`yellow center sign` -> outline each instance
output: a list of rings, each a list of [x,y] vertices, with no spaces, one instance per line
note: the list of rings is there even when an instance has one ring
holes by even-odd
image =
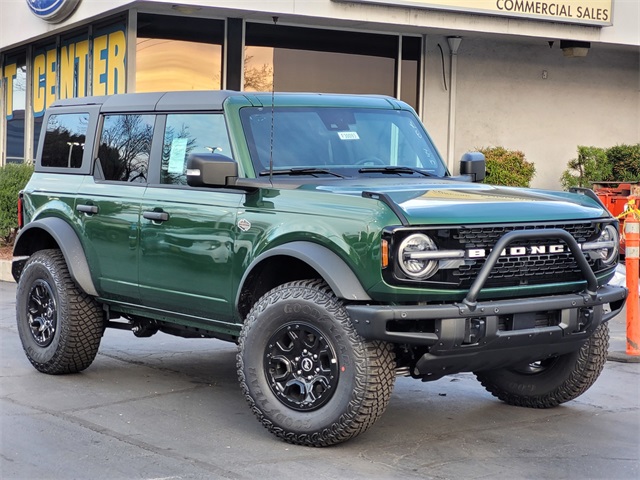
[[[89,94],[96,95],[106,95],[126,92],[126,57],[127,47],[124,27],[117,25],[96,35],[93,39],[79,39],[60,45],[52,44],[46,48],[35,50],[32,59],[31,73],[32,93],[32,108],[35,117],[41,117],[46,109],[57,99],[83,97]],[[12,120],[14,109],[24,109],[24,98],[19,106],[14,106],[14,91],[25,91],[27,80],[18,78],[18,63],[7,63],[0,77],[0,84],[3,79],[6,86],[5,116],[8,120]]]
[[[370,3],[413,7],[495,15],[517,17],[594,25],[611,25],[613,0],[333,0],[337,1],[346,1],[358,3]]]

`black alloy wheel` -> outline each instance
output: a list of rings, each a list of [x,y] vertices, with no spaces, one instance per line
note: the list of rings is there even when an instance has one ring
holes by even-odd
[[[27,314],[27,318],[33,338],[38,346],[43,347],[50,345],[53,340],[57,327],[57,309],[55,296],[51,287],[48,282],[42,279],[38,279],[33,283],[28,295]]]
[[[325,404],[331,397],[339,380],[338,362],[333,346],[327,341],[326,336],[313,326],[305,322],[294,322],[282,326],[271,337],[265,350],[264,366],[265,374],[268,379],[271,390],[282,403],[295,410],[304,411],[314,410]]]

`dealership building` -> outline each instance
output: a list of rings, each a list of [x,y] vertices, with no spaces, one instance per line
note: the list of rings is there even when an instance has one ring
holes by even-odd
[[[497,146],[522,151],[538,170],[531,186],[560,189],[559,177],[581,145],[605,147],[640,142],[640,2],[636,0],[218,0],[203,1],[0,0],[0,8],[0,132],[0,164],[32,161],[41,135],[43,111],[57,99],[121,93],[184,90],[300,91],[385,94],[408,102],[419,114],[453,173],[462,153],[484,147]]]

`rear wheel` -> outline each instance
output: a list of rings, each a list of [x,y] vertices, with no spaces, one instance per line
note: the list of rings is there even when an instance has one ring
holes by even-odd
[[[606,361],[609,335],[608,325],[606,323],[599,326],[593,334],[578,351],[528,364],[490,371],[476,372],[476,377],[488,391],[501,400],[512,405],[535,408],[549,408],[574,399],[591,387],[600,374]]]
[[[103,315],[101,309],[95,300],[79,289],[71,277],[63,256],[59,250],[43,250],[36,253],[27,261],[19,280],[16,297],[16,314],[18,331],[25,353],[34,367],[41,372],[51,374],[75,373],[85,369],[92,363],[97,353],[103,331]]]
[[[382,415],[389,401],[395,379],[395,360],[390,345],[383,342],[367,342],[359,336],[352,326],[342,303],[331,291],[325,283],[317,280],[307,280],[288,283],[272,290],[260,299],[249,313],[241,334],[237,360],[238,374],[242,390],[255,415],[268,430],[290,443],[314,446],[326,446],[342,442],[365,431]]]

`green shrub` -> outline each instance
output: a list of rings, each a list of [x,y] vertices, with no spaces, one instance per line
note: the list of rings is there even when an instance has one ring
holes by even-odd
[[[578,157],[569,161],[567,165],[567,169],[563,172],[560,180],[563,188],[568,189],[572,187],[590,187],[593,183],[610,181],[611,182],[633,182],[640,181],[640,144],[634,145],[618,145],[607,149],[595,147],[578,146]]]
[[[607,157],[612,166],[613,173],[612,176],[614,181],[619,181],[634,182],[640,180],[640,144],[634,145],[620,145],[612,147],[607,150]]]
[[[526,161],[524,153],[520,151],[508,150],[503,147],[486,147],[478,150],[485,155],[487,174],[483,183],[491,184],[521,187],[529,187],[531,181],[535,174],[535,167],[533,163]]]
[[[8,164],[0,168],[0,245],[11,244],[13,233],[17,227],[17,202],[19,191],[24,188],[33,171],[33,166],[26,164]]]
[[[563,173],[561,177],[561,183],[564,189],[568,189],[574,187],[590,187],[592,182],[607,181],[611,178],[612,166],[608,160],[606,150],[602,148],[594,147],[578,146],[578,157],[569,161],[567,165],[568,167]]]

